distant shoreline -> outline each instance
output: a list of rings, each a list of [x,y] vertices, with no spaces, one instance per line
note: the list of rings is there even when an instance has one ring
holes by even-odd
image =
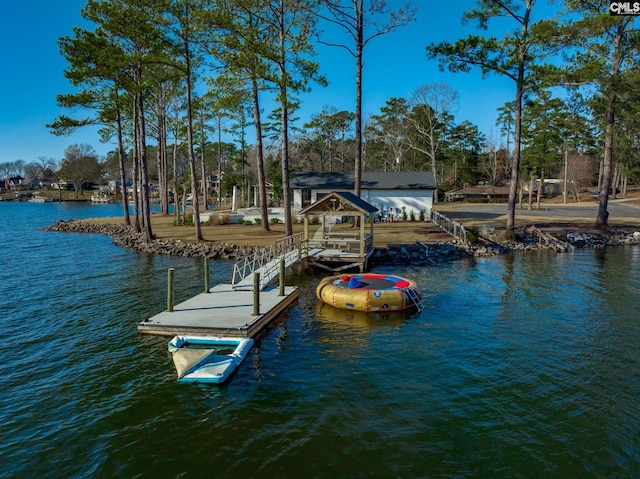
[[[91,202],[91,200],[82,198],[83,199],[59,199],[50,197],[46,197],[46,202],[65,202],[86,203]],[[38,197],[24,198],[4,198],[0,197],[0,202],[7,202],[28,203],[30,202],[33,203],[38,201],[31,201]]]

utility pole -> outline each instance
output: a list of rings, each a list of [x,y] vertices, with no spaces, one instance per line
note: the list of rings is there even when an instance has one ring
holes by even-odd
[[[568,153],[565,149],[564,168],[564,177],[563,198],[563,203],[567,205],[567,186],[568,188],[567,182],[568,162]]]

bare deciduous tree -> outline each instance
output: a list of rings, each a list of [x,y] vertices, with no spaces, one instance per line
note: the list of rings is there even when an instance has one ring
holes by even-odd
[[[414,91],[410,100],[410,104],[412,108],[412,114],[408,118],[416,132],[415,138],[421,141],[411,139],[410,146],[414,149],[423,153],[429,158],[434,178],[438,184],[436,161],[438,149],[442,141],[442,134],[452,120],[454,110],[458,107],[459,94],[446,83],[441,82],[422,85]]]

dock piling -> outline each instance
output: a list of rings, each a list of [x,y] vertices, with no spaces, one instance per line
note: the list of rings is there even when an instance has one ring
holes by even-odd
[[[175,272],[174,268],[169,268],[168,271],[167,295],[167,312],[174,312],[174,272]]]
[[[253,301],[253,315],[260,315],[260,273],[256,272],[254,273],[253,292],[254,296]]]
[[[285,270],[286,268],[284,259],[281,259],[279,264],[280,268],[279,273],[279,296],[285,296]]]
[[[204,292],[209,294],[210,290],[210,279],[209,262],[209,258],[205,256],[204,261]]]

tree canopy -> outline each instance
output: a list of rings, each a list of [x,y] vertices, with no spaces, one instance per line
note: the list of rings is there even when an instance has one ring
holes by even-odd
[[[602,158],[602,174],[593,173],[592,181],[601,194],[597,225],[607,225],[607,200],[617,181],[637,180],[640,175],[637,126],[638,38],[635,17],[609,16],[607,2],[564,1],[559,17],[545,17],[538,0],[479,0],[461,18],[478,28],[473,33],[454,42],[429,43],[425,61],[437,60],[441,68],[460,73],[477,68],[482,76],[498,75],[513,81],[514,99],[495,112],[502,139],[457,116],[459,93],[442,81],[420,84],[408,98],[391,95],[379,111],[363,117],[361,96],[368,90],[362,80],[363,50],[371,41],[413,21],[418,10],[409,2],[393,10],[387,1],[335,0],[288,2],[281,0],[223,0],[214,3],[197,0],[89,0],[82,13],[88,24],[59,40],[60,50],[70,66],[64,71],[74,91],[59,93],[58,103],[80,115],[61,115],[50,123],[51,132],[64,136],[87,125],[100,125],[103,141],[117,140],[117,149],[108,161],[124,185],[133,178],[134,224],[149,240],[153,238],[149,219],[150,181],[158,181],[163,213],[168,214],[171,190],[175,208],[188,194],[196,201],[192,208],[197,240],[203,239],[199,227],[199,211],[221,203],[234,187],[241,188],[243,203],[260,205],[264,230],[268,230],[267,206],[284,205],[288,232],[292,225],[289,179],[296,170],[353,171],[358,194],[361,170],[431,170],[441,191],[471,183],[510,184],[507,227],[514,228],[516,199],[523,173],[529,178],[561,174],[569,154],[575,158]],[[327,84],[313,50],[317,43],[336,46],[351,54],[356,62],[356,104],[352,110],[329,102],[300,127],[295,113],[309,90]],[[329,37],[321,32],[329,26],[345,35]],[[271,115],[264,119],[264,104],[276,105]],[[255,144],[245,141],[252,126]],[[123,191],[123,205],[128,212],[128,194]],[[507,30],[491,28],[497,22]]]

